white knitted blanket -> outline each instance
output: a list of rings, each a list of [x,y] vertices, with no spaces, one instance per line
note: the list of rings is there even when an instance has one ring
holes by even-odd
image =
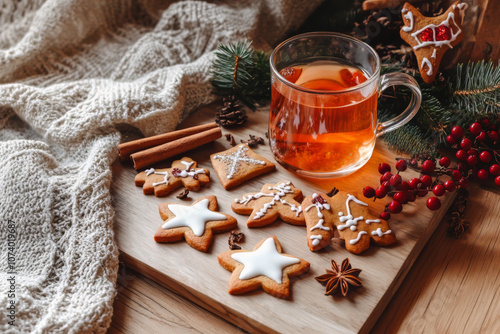
[[[0,299],[1,311],[0,332],[45,333],[105,332],[110,324],[118,263],[118,251],[113,239],[113,213],[109,190],[111,179],[110,165],[116,158],[119,139],[118,124],[129,124],[150,135],[171,130],[194,109],[213,100],[209,78],[213,51],[220,44],[248,37],[258,48],[268,48],[301,23],[322,0],[270,0],[220,1],[74,0],[0,0]]]

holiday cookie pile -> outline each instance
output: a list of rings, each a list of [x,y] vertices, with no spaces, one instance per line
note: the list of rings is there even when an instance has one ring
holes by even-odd
[[[243,232],[237,232],[238,222],[234,216],[219,211],[218,201],[216,195],[207,195],[191,203],[171,201],[159,204],[159,226],[154,234],[154,240],[158,243],[172,243],[185,240],[188,245],[200,252],[209,252],[215,235],[230,231],[228,242],[230,250],[217,255],[220,266],[232,273],[229,282],[228,294],[242,294],[261,289],[273,296],[286,299],[290,297],[290,278],[303,274],[311,268],[309,262],[292,254],[284,253],[278,238],[272,235],[262,240],[250,251],[244,244]],[[346,250],[356,255],[368,249],[371,243],[384,246],[396,243],[395,235],[386,221],[370,214],[368,204],[358,199],[355,195],[334,189],[327,194],[317,193],[306,196],[288,179],[275,183],[266,183],[258,187],[255,192],[247,193],[235,197],[231,202],[231,209],[236,214],[248,216],[246,224],[248,228],[264,228],[278,220],[297,226],[298,231],[305,229],[303,246],[314,253],[329,246],[337,231],[340,238],[345,241]],[[145,195],[153,194],[157,197],[167,196],[176,189],[183,187],[183,192],[176,197],[185,200],[189,191],[198,192],[210,184],[210,169],[198,167],[198,162],[188,156],[172,162],[170,168],[160,168],[149,166],[135,176],[135,185],[141,187]],[[250,135],[250,141],[237,145],[233,136],[226,136],[233,148],[209,155],[212,165],[224,189],[229,190],[247,181],[275,170],[275,164],[253,151],[248,145],[257,147],[264,139]],[[178,131],[122,146],[120,150],[122,160],[133,159],[138,146],[152,148],[189,139],[199,135],[206,137],[208,132],[214,132],[213,123]],[[327,274],[316,277],[317,281],[326,286],[326,294],[330,295],[339,291],[346,296],[349,288],[362,286],[358,276],[361,270],[352,268],[347,258],[340,267],[331,259],[332,270],[327,270]],[[166,139],[168,143],[158,144]]]

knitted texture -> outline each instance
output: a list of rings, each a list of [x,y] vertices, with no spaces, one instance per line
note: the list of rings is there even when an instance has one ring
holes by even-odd
[[[117,127],[126,124],[136,127],[146,136],[171,130],[194,109],[214,100],[209,82],[210,64],[217,45],[246,38],[254,41],[255,47],[268,49],[304,21],[321,0],[257,0],[202,2],[198,1],[80,0],[0,0],[0,257],[0,302],[2,306],[0,332],[68,333],[105,332],[110,323],[118,264],[118,251],[113,239],[113,212],[110,195],[111,164],[117,157],[117,147],[120,137]],[[13,300],[15,304],[15,327],[6,308]],[[14,297],[8,292],[14,287]]]

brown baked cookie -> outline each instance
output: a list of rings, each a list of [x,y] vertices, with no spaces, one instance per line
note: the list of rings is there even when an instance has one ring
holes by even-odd
[[[279,217],[284,221],[296,225],[305,225],[305,221],[301,206],[299,202],[302,198],[302,192],[294,187],[290,181],[284,181],[275,185],[269,184],[265,184],[262,188],[261,192],[257,193],[245,194],[242,198],[236,199],[232,203],[231,207],[233,211],[239,214],[250,215],[247,221],[247,227],[260,227],[268,225],[275,221]]]
[[[275,165],[270,161],[252,151],[246,144],[240,144],[228,150],[211,155],[211,162],[222,184],[226,190],[234,187],[242,183],[259,175],[275,170]]]
[[[427,83],[433,82],[439,68],[444,53],[459,43],[464,39],[464,33],[462,29],[462,24],[464,17],[464,12],[468,4],[456,1],[442,15],[434,17],[424,17],[417,8],[408,3],[405,4],[402,10],[402,14],[404,25],[401,29],[400,34],[402,38],[412,47],[417,58],[422,78]]]
[[[232,273],[229,284],[229,293],[233,295],[246,293],[262,287],[264,291],[276,297],[285,299],[289,298],[289,288],[290,282],[289,277],[299,276],[309,270],[310,264],[304,260],[287,254],[283,254],[282,248],[277,238],[274,236],[263,240],[256,245],[253,251],[239,250],[228,251],[218,255],[218,259],[221,266]]]
[[[307,242],[308,246],[311,251],[316,251],[330,245],[332,239],[334,235],[335,227],[333,223],[338,216],[332,212],[329,202],[327,201],[331,198],[323,194],[317,194],[315,193],[311,196],[305,197],[302,203],[307,229]]]
[[[311,251],[316,251],[329,245],[335,228],[337,229],[340,237],[345,240],[345,246],[348,251],[355,254],[359,254],[368,249],[370,244],[370,240],[381,246],[385,246],[390,245],[396,242],[395,234],[389,227],[388,222],[374,216],[369,213],[368,205],[350,194],[341,191],[331,198],[323,194],[315,194],[311,197],[306,197],[302,204],[305,216],[307,231],[307,243]]]
[[[229,231],[237,227],[237,222],[235,218],[226,214],[218,212],[218,205],[216,196],[212,195],[199,199],[190,206],[186,205],[169,203],[163,203],[159,205],[160,216],[165,222],[156,232],[154,238],[156,242],[175,242],[184,239],[192,247],[203,252],[207,251],[213,239],[213,233],[220,233]]]
[[[190,191],[199,191],[201,187],[209,183],[210,179],[209,177],[210,173],[208,169],[197,169],[197,162],[187,157],[185,157],[180,160],[173,161],[171,168],[163,169],[158,169],[150,168],[136,175],[135,180],[135,186],[143,186],[143,193],[147,195],[149,194],[153,194],[158,197],[166,196],[167,194],[180,187],[183,186]]]

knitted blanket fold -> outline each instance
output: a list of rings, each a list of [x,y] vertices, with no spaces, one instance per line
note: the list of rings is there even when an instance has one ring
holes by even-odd
[[[113,239],[113,211],[110,198],[111,164],[117,156],[118,125],[127,124],[137,128],[146,136],[171,130],[194,109],[213,100],[210,83],[210,63],[217,45],[245,38],[254,41],[255,47],[269,49],[288,33],[299,26],[321,1],[269,0],[220,1],[76,0],[0,0],[0,257],[0,302],[2,306],[0,332],[68,333],[105,332],[110,325],[118,264],[118,251]]]

